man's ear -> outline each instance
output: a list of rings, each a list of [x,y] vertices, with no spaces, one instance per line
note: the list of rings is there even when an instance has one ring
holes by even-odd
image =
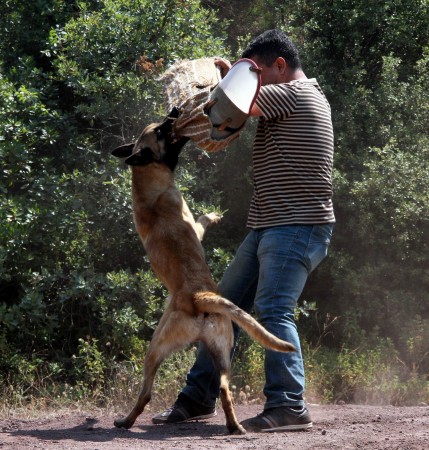
[[[121,158],[129,157],[132,153],[134,147],[134,143],[130,143],[122,145],[116,148],[111,152],[113,156],[115,156]]]
[[[288,65],[286,61],[283,57],[279,57],[275,60],[274,64],[277,65],[278,68],[281,74],[285,73],[285,72],[288,67]]]

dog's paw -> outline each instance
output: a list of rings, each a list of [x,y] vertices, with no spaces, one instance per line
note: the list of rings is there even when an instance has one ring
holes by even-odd
[[[219,223],[223,216],[215,212],[211,212],[213,213],[206,214],[200,217],[205,217],[208,223],[210,224],[214,224]]]
[[[235,435],[242,435],[246,434],[246,431],[244,427],[240,424],[239,424],[235,427],[228,427],[228,430],[230,434]]]
[[[205,214],[200,216],[196,222],[194,228],[196,233],[199,240],[202,241],[205,233],[206,228],[211,225],[220,221],[222,217],[220,214],[213,212],[211,213]]]
[[[117,418],[119,419],[115,419],[114,422],[115,427],[119,428],[123,428],[127,429],[131,428],[134,422],[132,422],[126,418]]]

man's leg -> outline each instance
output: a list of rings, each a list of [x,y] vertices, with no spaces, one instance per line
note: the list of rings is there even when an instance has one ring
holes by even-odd
[[[261,324],[274,335],[295,345],[298,352],[287,353],[265,350],[265,369],[266,383],[264,389],[266,400],[264,413],[257,417],[243,422],[243,426],[250,431],[301,429],[311,427],[311,421],[304,405],[305,375],[298,334],[294,319],[295,309],[309,274],[326,256],[332,230],[332,226],[308,226],[284,226],[262,230],[259,236],[258,256],[260,265],[258,287],[255,299],[255,310]]]

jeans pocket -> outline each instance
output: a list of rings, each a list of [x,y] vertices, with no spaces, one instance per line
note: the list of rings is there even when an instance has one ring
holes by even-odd
[[[322,225],[318,225],[314,226],[310,238],[306,253],[306,257],[309,269],[309,272],[312,272],[326,257],[328,253],[328,249],[332,236],[333,224],[326,224]]]

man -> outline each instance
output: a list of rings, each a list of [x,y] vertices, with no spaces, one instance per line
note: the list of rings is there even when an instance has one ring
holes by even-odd
[[[295,308],[308,276],[326,256],[335,219],[332,202],[332,187],[333,135],[329,104],[315,79],[308,79],[302,69],[297,49],[285,34],[277,30],[269,30],[257,37],[244,52],[242,57],[251,59],[261,68],[262,87],[251,113],[259,118],[254,144],[253,155],[254,190],[248,217],[249,232],[224,275],[219,286],[221,294],[248,312],[253,307],[261,324],[273,334],[295,345],[298,351],[293,353],[282,353],[269,350],[265,351],[265,391],[266,401],[263,412],[257,416],[242,422],[245,429],[253,432],[297,430],[311,428],[312,422],[303,398],[305,383],[304,369],[298,334],[294,318]],[[187,377],[185,386],[172,407],[151,419],[155,423],[175,423],[212,417],[216,414],[215,403],[219,393],[219,377],[205,348],[201,343],[196,360]]]

